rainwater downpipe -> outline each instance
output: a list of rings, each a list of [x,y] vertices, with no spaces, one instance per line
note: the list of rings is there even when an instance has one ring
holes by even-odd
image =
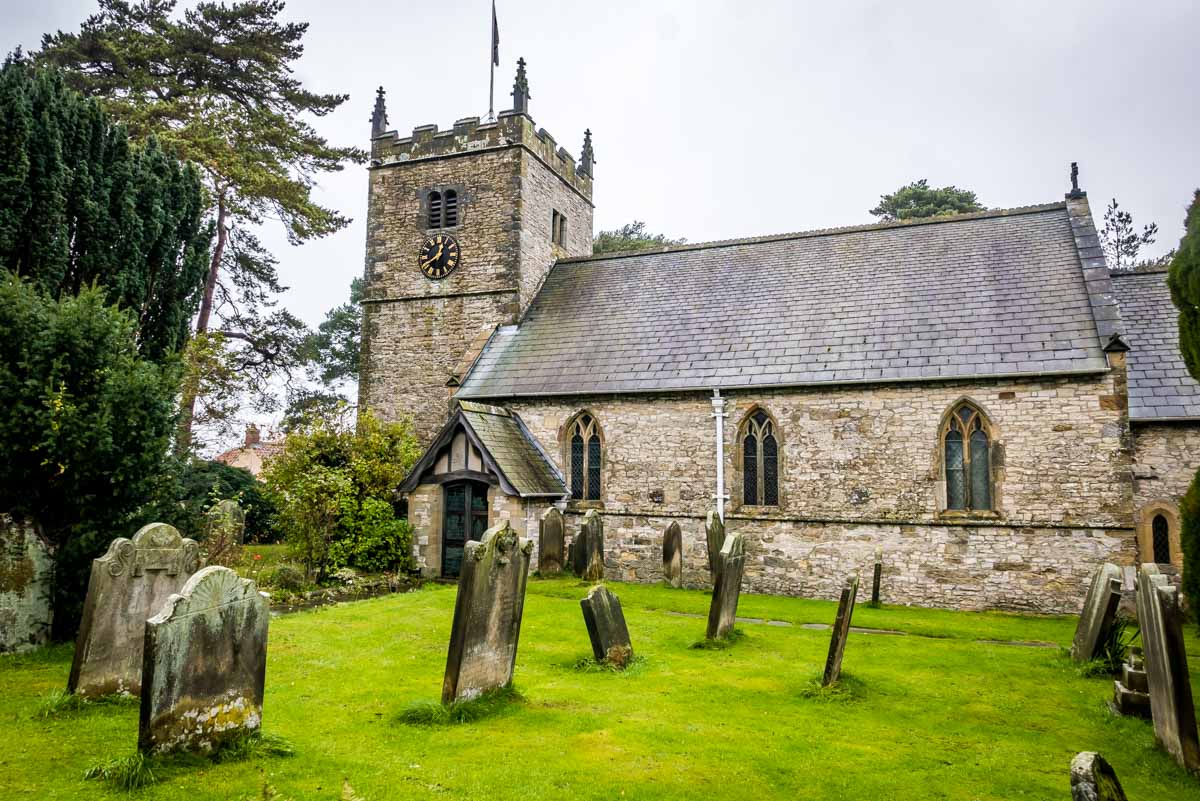
[[[714,496],[715,510],[723,523],[724,521],[724,506],[728,496],[725,491],[724,461],[724,419],[728,416],[725,412],[725,399],[721,397],[719,389],[713,388],[712,406],[713,410],[712,416],[715,420],[716,456],[716,491]]]

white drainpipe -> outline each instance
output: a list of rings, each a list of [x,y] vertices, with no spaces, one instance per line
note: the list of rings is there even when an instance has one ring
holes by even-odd
[[[725,412],[725,401],[720,395],[719,389],[714,389],[712,399],[713,417],[716,422],[716,453],[717,469],[716,478],[715,509],[720,519],[724,522],[724,506],[728,496],[725,492],[724,461],[724,419],[728,416]]]

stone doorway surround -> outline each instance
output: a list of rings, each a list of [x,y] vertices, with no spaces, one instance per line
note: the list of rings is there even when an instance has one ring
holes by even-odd
[[[1168,499],[1155,499],[1146,503],[1138,510],[1135,521],[1138,559],[1139,563],[1156,563],[1154,552],[1154,519],[1160,515],[1165,518],[1168,526],[1170,565],[1181,571],[1183,562],[1180,534],[1181,519],[1176,503]]]

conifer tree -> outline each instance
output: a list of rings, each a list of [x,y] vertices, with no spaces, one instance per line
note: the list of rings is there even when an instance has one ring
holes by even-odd
[[[886,222],[981,211],[986,207],[979,203],[975,193],[952,186],[937,188],[929,186],[927,179],[920,179],[893,192],[881,196],[879,204],[868,212]]]
[[[281,223],[293,245],[335,232],[350,222],[344,216],[315,202],[310,194],[316,176],[366,159],[363,150],[330,145],[307,120],[329,114],[347,100],[347,95],[311,93],[294,77],[293,66],[302,55],[307,24],[279,21],[285,5],[279,0],[242,0],[228,3],[202,2],[175,16],[176,0],[100,0],[100,11],[85,20],[78,33],[58,33],[44,37],[38,59],[68,70],[70,84],[98,100],[139,138],[157,136],[165,148],[200,165],[207,190],[208,212],[217,232],[194,330],[196,334],[220,333],[219,341],[235,351],[226,359],[256,394],[260,408],[272,406],[268,379],[281,370],[289,373],[301,364],[305,327],[289,312],[275,307],[281,287],[275,260],[254,234],[254,226],[272,219]],[[191,447],[193,416],[199,385],[192,381],[185,386],[178,446],[183,451]]]

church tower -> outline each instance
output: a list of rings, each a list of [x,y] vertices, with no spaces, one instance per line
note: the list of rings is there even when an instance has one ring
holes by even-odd
[[[449,398],[497,326],[518,323],[556,259],[591,254],[593,233],[592,178],[593,156],[589,130],[586,134],[579,163],[528,115],[529,90],[523,59],[518,62],[512,110],[501,112],[495,121],[481,123],[477,116],[458,120],[450,131],[439,131],[436,125],[417,126],[407,138],[388,130],[383,88],[379,89],[373,116],[367,224],[360,404],[386,421],[411,416],[422,444],[428,444],[448,417]]]

